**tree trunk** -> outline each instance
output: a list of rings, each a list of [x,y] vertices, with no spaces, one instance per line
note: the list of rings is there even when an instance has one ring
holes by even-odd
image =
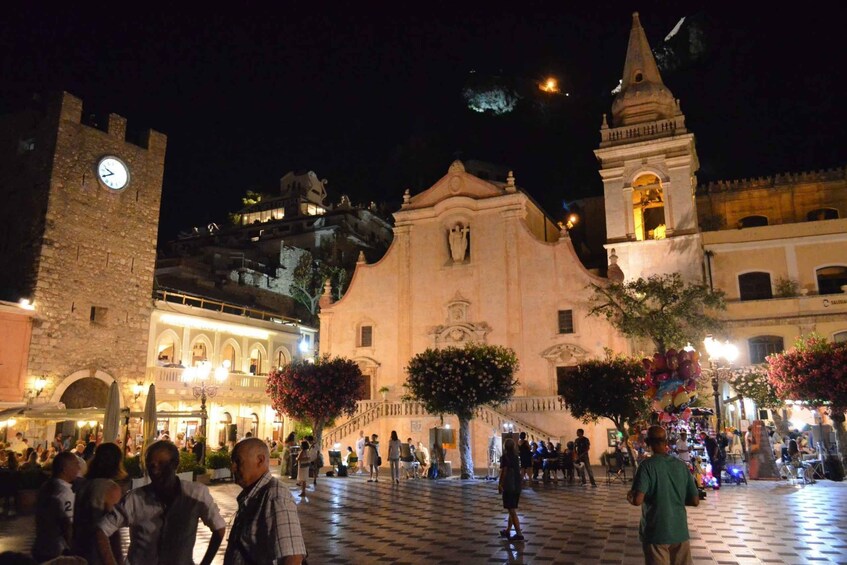
[[[317,471],[319,472],[321,467],[323,466],[322,445],[322,433],[325,426],[325,422],[322,418],[314,421],[313,428],[313,432],[315,440],[315,445],[317,445],[317,449],[318,467]]]
[[[459,447],[461,463],[461,479],[475,479],[474,475],[470,433],[470,418],[459,416]]]
[[[845,413],[832,413],[830,417],[832,421],[836,437],[836,445],[843,464],[847,459],[847,430],[845,430]]]
[[[790,430],[788,424],[779,412],[780,408],[775,408],[771,410],[776,430],[776,432],[780,438],[783,438],[789,434]]]

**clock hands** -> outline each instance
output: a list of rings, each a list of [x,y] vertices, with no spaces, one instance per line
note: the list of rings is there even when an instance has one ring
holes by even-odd
[[[114,173],[110,170],[104,166],[103,169],[108,173],[101,176],[106,177],[114,175]]]

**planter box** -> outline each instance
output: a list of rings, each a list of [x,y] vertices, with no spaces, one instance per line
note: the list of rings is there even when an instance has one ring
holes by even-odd
[[[182,481],[187,482],[193,482],[194,478],[193,473],[192,471],[187,471],[189,472],[177,473],[177,478]]]
[[[231,478],[231,470],[226,468],[219,469],[210,469],[211,476],[211,480],[225,480]]]
[[[208,485],[211,483],[211,477],[208,473],[200,475],[197,475],[194,480],[199,483],[203,484]]]

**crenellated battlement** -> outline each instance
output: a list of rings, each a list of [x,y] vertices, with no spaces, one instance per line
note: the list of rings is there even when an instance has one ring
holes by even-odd
[[[84,115],[84,102],[79,98],[67,92],[62,91],[59,96],[59,115],[60,121],[66,121],[82,125],[82,126],[101,131],[123,142],[129,143],[147,150],[154,149],[164,149],[166,142],[166,135],[151,129],[142,130],[138,135],[127,135],[127,119],[115,113],[110,113],[102,125],[95,114]]]
[[[794,184],[835,181],[847,179],[847,167],[838,167],[829,169],[824,169],[794,173],[780,173],[772,176],[714,181],[698,186],[696,191],[700,194],[705,194],[740,191],[754,189],[765,189]]]

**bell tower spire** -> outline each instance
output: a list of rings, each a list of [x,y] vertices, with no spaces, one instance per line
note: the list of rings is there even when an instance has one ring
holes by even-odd
[[[702,257],[695,198],[696,172],[699,167],[693,134],[688,132],[678,102],[663,82],[637,13],[634,12],[620,90],[613,101],[611,125],[605,119],[600,129],[600,146],[595,152],[604,186],[604,201],[606,220],[606,250],[617,257],[616,263],[610,256],[610,276],[635,278],[662,273],[681,273],[686,280],[702,280]]]
[[[619,127],[672,118],[680,112],[672,94],[664,84],[637,12],[632,14],[632,24],[622,78],[621,90],[616,96],[612,105],[612,114],[614,125]]]

